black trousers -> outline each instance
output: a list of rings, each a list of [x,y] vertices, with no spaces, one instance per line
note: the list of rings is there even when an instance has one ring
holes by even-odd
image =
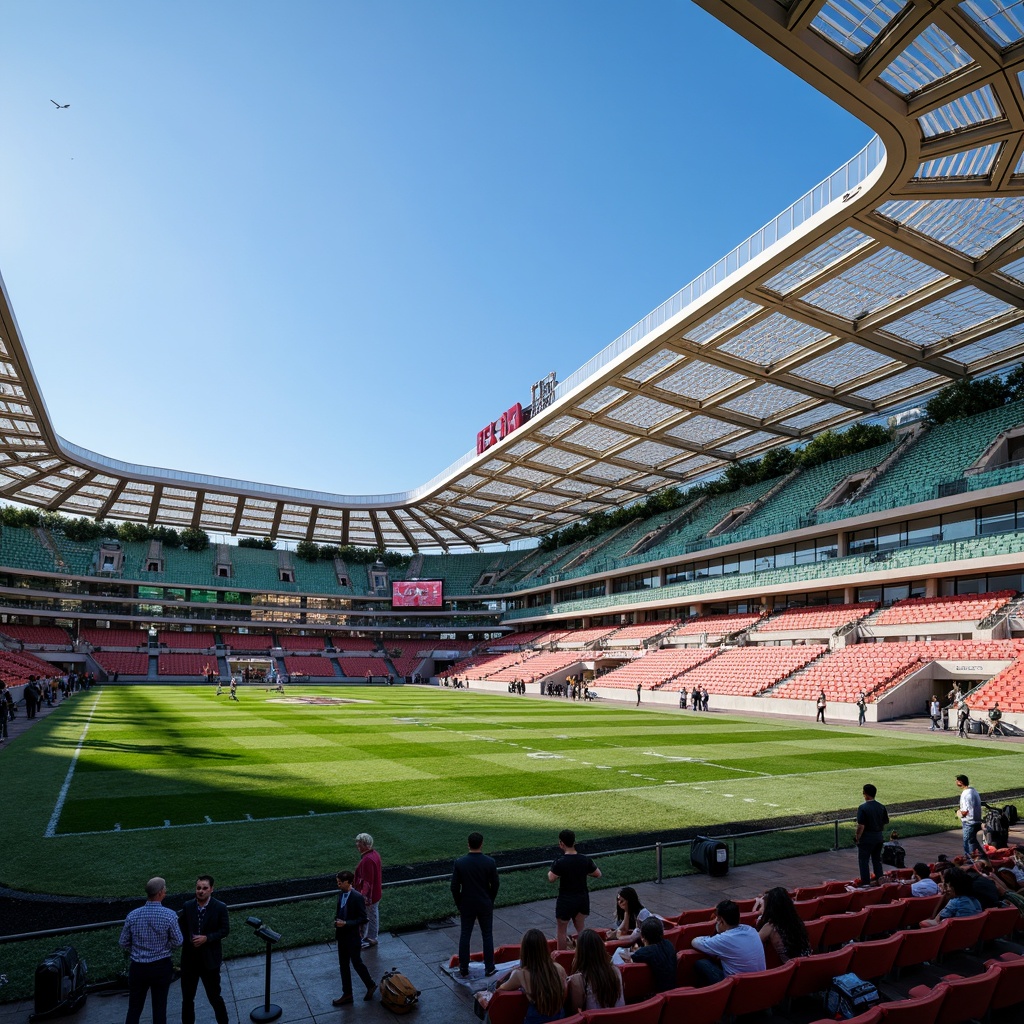
[[[166,1012],[168,993],[172,978],[172,959],[168,957],[151,963],[131,962],[129,968],[129,998],[125,1024],[138,1024],[145,1004],[147,993],[152,992],[152,1014],[153,1024],[166,1024],[167,1016]]]
[[[374,983],[368,971],[361,958],[361,947],[359,939],[354,945],[349,944],[351,939],[347,936],[338,939],[337,946],[339,965],[342,982],[343,995],[352,995],[351,969],[354,968],[357,974],[368,989],[375,988]]]
[[[459,962],[460,970],[468,970],[470,959],[470,948],[472,931],[475,923],[479,922],[484,956],[485,969],[489,970],[494,967],[493,922],[493,905],[479,906],[474,905],[460,908],[461,929],[459,947]]]
[[[195,999],[199,982],[202,981],[203,987],[218,1024],[228,1024],[229,1020],[227,1009],[221,993],[221,968],[204,969],[196,965],[183,963],[180,977],[182,994],[181,1020],[183,1024],[195,1024]]]

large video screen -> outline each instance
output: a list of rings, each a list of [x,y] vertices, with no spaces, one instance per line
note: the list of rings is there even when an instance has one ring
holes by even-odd
[[[392,581],[392,608],[443,608],[443,581],[439,579],[429,579],[427,580]]]

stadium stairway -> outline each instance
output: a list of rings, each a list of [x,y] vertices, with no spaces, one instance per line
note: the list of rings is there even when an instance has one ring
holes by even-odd
[[[158,655],[154,654],[149,654],[149,664],[146,678],[150,681],[159,681],[158,668]]]

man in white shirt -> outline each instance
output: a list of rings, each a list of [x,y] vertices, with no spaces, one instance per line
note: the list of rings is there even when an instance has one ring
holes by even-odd
[[[764,946],[758,933],[753,927],[740,923],[740,912],[738,906],[730,900],[724,900],[716,905],[716,935],[693,938],[691,946],[715,959],[701,959],[694,964],[694,977],[696,986],[704,986],[716,983],[731,975],[766,970]]]
[[[960,798],[958,814],[962,821],[964,854],[968,859],[972,859],[972,851],[977,850],[980,857],[987,861],[989,858],[984,848],[979,842],[977,836],[982,824],[982,814],[981,799],[977,790],[969,784],[969,778],[965,775],[956,775],[956,784],[960,792]]]
[[[911,885],[911,893],[912,897],[931,896],[938,894],[940,890],[939,886],[931,877],[929,865],[923,862],[918,862],[913,867],[915,881]]]
[[[939,728],[939,723],[941,715],[941,706],[938,697],[933,697],[930,704],[930,713],[931,723],[930,731],[937,731]]]

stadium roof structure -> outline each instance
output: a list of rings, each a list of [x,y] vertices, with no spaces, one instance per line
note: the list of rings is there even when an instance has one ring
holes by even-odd
[[[404,493],[359,496],[307,491],[119,462],[59,438],[52,426],[5,290],[0,295],[0,496],[66,514],[114,518],[227,533],[419,550],[473,547],[534,536],[669,486],[697,479],[728,464],[906,404],[956,379],[995,372],[1020,362],[1024,344],[1024,0],[701,0],[701,6],[872,127],[878,135],[852,160],[562,381],[547,406],[481,453],[473,450],[431,480]],[[798,110],[780,110],[780,131],[802,131]]]

